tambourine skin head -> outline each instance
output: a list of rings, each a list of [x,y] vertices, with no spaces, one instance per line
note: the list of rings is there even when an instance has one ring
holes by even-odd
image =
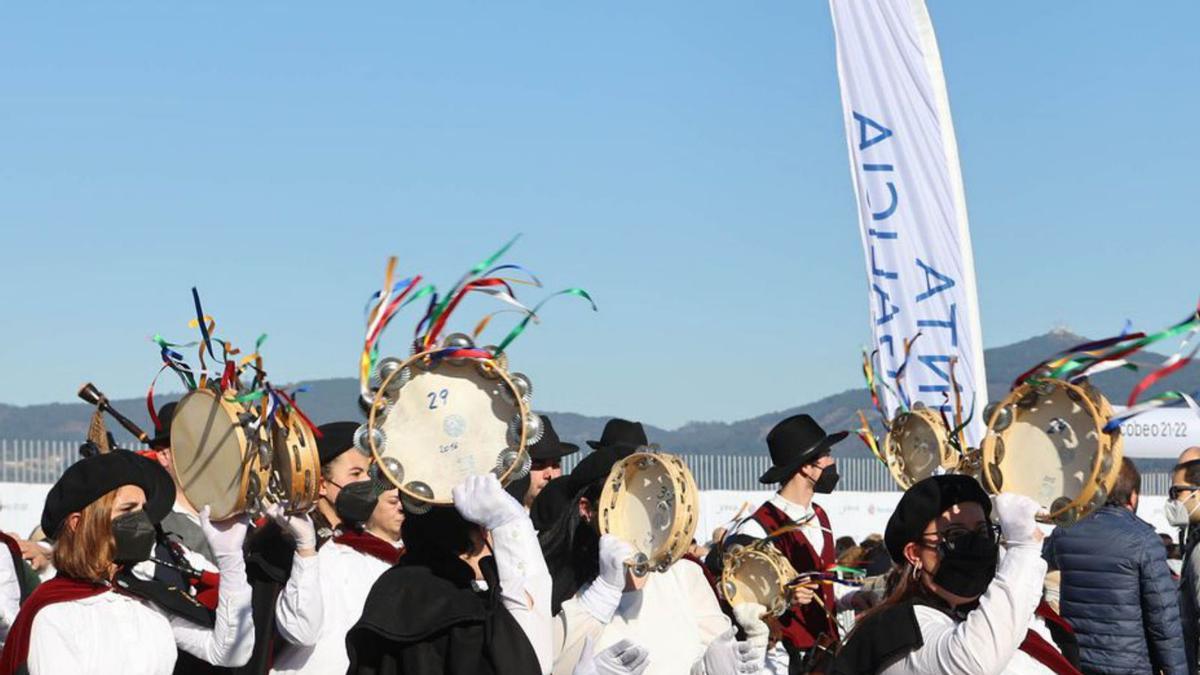
[[[373,404],[368,420],[369,428],[383,434],[365,434],[369,448],[383,475],[407,497],[407,503],[452,504],[451,490],[468,476],[494,473],[501,455],[507,451],[519,455],[498,476],[505,485],[524,464],[528,439],[522,420],[530,415],[526,400],[512,394],[516,390],[506,372],[495,364],[468,358],[434,361],[429,351],[411,356],[395,373],[408,373],[408,381],[396,389],[385,378],[376,396],[377,403],[389,391],[385,415],[380,413],[386,406]],[[509,423],[517,419],[518,428],[509,437]],[[418,492],[407,488],[414,483],[425,486]],[[390,468],[400,466],[402,475],[394,475]]]
[[[720,587],[722,596],[732,606],[748,603],[760,604],[777,617],[786,611],[789,603],[787,584],[796,577],[796,571],[789,561],[770,543],[761,543],[744,547],[728,555],[724,565]]]
[[[648,570],[662,570],[681,558],[687,552],[698,524],[698,490],[690,470],[679,457],[646,448],[631,455],[615,464],[604,484],[598,508],[598,528],[601,534],[612,534],[633,546],[637,554],[646,556]]]
[[[900,488],[906,490],[915,483],[936,473],[938,469],[951,470],[958,463],[955,452],[949,441],[949,433],[937,412],[923,406],[899,414],[894,418],[884,439],[884,457],[889,471]]]
[[[171,425],[171,456],[176,476],[186,497],[198,510],[209,505],[212,521],[222,520],[242,513],[263,494],[270,480],[270,467],[261,465],[258,459],[259,449],[268,442],[263,432],[251,437],[238,418],[247,411],[239,404],[228,400],[206,387],[185,394],[178,403]]]
[[[1096,392],[1065,381],[1044,379],[1016,387],[992,412],[987,433],[980,447],[982,455],[981,482],[990,493],[1013,492],[1028,496],[1042,506],[1046,513],[1044,522],[1069,526],[1101,505],[1115,482],[1121,461],[1122,443],[1119,432],[1109,433],[1102,429],[1114,412],[1108,402]]]

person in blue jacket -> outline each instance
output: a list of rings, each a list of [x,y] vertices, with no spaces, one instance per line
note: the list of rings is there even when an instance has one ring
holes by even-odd
[[[1049,539],[1043,554],[1052,569],[1061,569],[1060,613],[1073,627],[1079,642],[1081,670],[1088,674],[1164,673],[1170,675],[1188,673],[1176,587],[1166,562],[1165,549],[1153,527],[1136,516],[1141,478],[1133,462],[1126,457],[1105,505],[1072,526],[1057,528]]]

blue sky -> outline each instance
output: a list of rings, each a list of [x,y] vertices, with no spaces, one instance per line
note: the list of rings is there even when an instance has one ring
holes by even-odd
[[[19,4],[0,9],[0,173],[0,313],[5,331],[0,354],[0,401],[19,404],[72,400],[77,384],[91,378],[114,396],[140,396],[158,365],[151,334],[189,338],[190,287],[197,284],[225,334],[246,343],[265,331],[267,363],[277,381],[354,375],[364,300],[379,284],[387,254],[448,286],[466,268],[516,232],[525,235],[509,258],[535,269],[550,289],[576,284],[593,292],[601,312],[562,299],[510,351],[515,364],[534,379],[539,408],[628,416],[671,427],[689,420],[730,420],[797,405],[859,384],[857,349],[868,340],[867,294],[842,128],[828,7],[812,2],[407,3],[195,3]],[[1180,319],[1197,297],[1195,160],[1200,148],[1191,117],[1200,106],[1199,2],[975,3],[930,1],[942,53],[966,182],[986,345],[1003,345],[1063,324],[1090,336],[1115,331],[1127,317],[1148,328]],[[397,349],[417,316],[398,317],[389,343]],[[463,307],[464,318],[486,311],[480,303]]]

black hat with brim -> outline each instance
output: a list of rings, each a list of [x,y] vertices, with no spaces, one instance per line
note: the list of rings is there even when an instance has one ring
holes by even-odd
[[[354,441],[354,436],[360,424],[350,421],[335,421],[318,426],[321,435],[317,440],[320,465],[324,466],[348,450],[355,448]]]
[[[80,511],[106,494],[125,485],[135,485],[142,488],[146,496],[144,509],[153,523],[159,523],[171,510],[175,502],[176,490],[170,475],[155,461],[126,450],[118,449],[107,453],[85,457],[69,467],[48,492],[40,521],[43,532],[51,539],[56,537],[63,523],[69,515]]]
[[[766,439],[773,464],[760,478],[760,483],[767,484],[781,483],[786,481],[803,466],[831,452],[832,446],[844,439],[849,433],[844,431],[827,434],[813,418],[806,414],[800,414],[785,419],[772,428]]]
[[[579,450],[579,446],[571,443],[562,442],[553,427],[550,418],[544,415],[540,415],[543,427],[543,433],[539,441],[528,448],[532,460],[554,460],[573,453]]]
[[[904,563],[904,549],[907,544],[920,538],[930,522],[956,504],[971,502],[980,504],[986,517],[990,517],[992,507],[991,500],[978,481],[969,476],[958,474],[946,474],[928,477],[914,484],[903,494],[887,524],[884,537],[885,545],[893,561],[897,563]]]
[[[589,446],[595,449],[607,447],[618,447],[635,448],[647,445],[648,440],[642,424],[618,418],[608,420],[603,430],[599,441],[585,441]]]

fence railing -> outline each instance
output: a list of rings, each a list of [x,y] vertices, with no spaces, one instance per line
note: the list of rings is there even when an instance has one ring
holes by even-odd
[[[53,483],[67,467],[79,459],[79,442],[20,439],[0,439],[0,482],[35,483]],[[701,490],[733,490],[746,491],[772,489],[759,483],[757,478],[770,467],[770,459],[764,454],[757,455],[707,454],[681,453],[681,458],[688,464]],[[876,460],[869,458],[838,458],[837,463],[840,476],[838,490],[868,492],[886,492],[898,489],[885,467]],[[1142,495],[1165,495],[1170,485],[1170,473],[1158,472],[1142,474]],[[582,452],[564,458],[564,471],[571,471],[581,458]]]

